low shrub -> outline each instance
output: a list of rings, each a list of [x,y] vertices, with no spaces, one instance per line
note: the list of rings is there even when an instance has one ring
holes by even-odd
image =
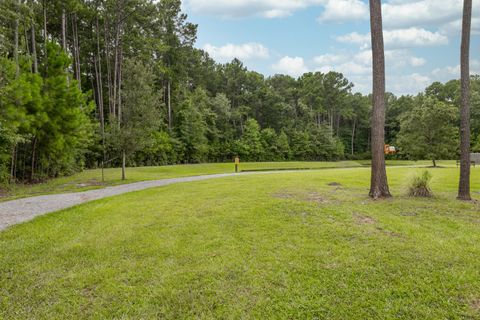
[[[430,184],[432,177],[431,173],[428,171],[424,171],[422,174],[414,176],[411,181],[408,188],[408,195],[412,197],[431,197],[432,195]]]

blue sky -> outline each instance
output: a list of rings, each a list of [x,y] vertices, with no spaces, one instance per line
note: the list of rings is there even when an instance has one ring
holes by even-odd
[[[217,62],[227,62],[236,57],[243,61],[248,68],[269,76],[278,73],[289,74],[296,77],[307,71],[340,71],[355,84],[355,91],[366,93],[371,92],[371,52],[370,48],[368,2],[363,0],[184,0],[183,6],[191,21],[199,25],[197,46],[208,51]],[[462,0],[383,0],[384,28],[387,65],[387,90],[399,94],[417,94],[433,81],[444,81],[459,77],[459,58]],[[480,73],[480,0],[474,0],[474,13],[472,31],[471,73]]]

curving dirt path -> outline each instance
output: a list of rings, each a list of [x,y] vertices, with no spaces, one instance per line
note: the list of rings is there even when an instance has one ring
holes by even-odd
[[[45,195],[19,199],[5,202],[0,202],[0,231],[5,229],[13,225],[25,222],[31,220],[37,216],[57,211],[84,203],[95,200],[126,193],[136,191],[178,183],[191,182],[243,175],[266,174],[279,173],[281,172],[247,172],[243,173],[217,174],[156,180],[139,182],[74,193]]]

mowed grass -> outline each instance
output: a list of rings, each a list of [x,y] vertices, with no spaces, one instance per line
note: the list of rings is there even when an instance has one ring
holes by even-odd
[[[213,164],[181,165],[150,167],[145,167],[127,168],[126,175],[128,180],[121,180],[121,168],[109,168],[104,170],[104,182],[102,182],[102,174],[101,169],[87,170],[71,176],[52,179],[42,183],[34,184],[22,184],[12,185],[6,190],[0,190],[0,201],[6,201],[18,198],[48,194],[84,191],[103,187],[148,180],[153,180],[210,174],[229,173],[234,172],[234,163],[217,163]],[[341,161],[339,162],[283,162],[241,163],[240,170],[249,171],[285,170],[294,169],[315,169],[355,167],[369,166],[370,161]],[[392,166],[415,165],[430,165],[429,161],[388,161],[387,164]],[[442,165],[453,166],[456,162],[448,161],[443,161]]]
[[[458,170],[454,168],[432,169],[434,199],[412,199],[403,196],[409,179],[419,168],[389,168],[388,172],[394,199],[374,202],[368,199],[369,168],[354,168],[232,177],[200,182],[171,185],[101,200],[38,218],[0,233],[0,318],[9,319],[256,319],[480,319],[480,207],[478,203],[455,201]],[[472,171],[473,193],[478,200],[480,187],[480,167]]]

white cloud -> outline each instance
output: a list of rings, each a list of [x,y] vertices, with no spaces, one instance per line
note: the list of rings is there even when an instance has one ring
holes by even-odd
[[[279,60],[276,64],[272,65],[272,69],[276,72],[293,76],[294,77],[298,77],[307,72],[308,72],[308,68],[305,63],[304,59],[300,57],[293,57],[285,56]]]
[[[456,19],[461,16],[463,0],[418,0],[416,1],[390,1],[382,6],[384,24],[388,28],[394,27],[425,26],[437,25],[449,22]]]
[[[325,5],[325,9],[318,19],[321,22],[328,22],[332,21],[339,22],[343,22],[355,20],[367,20],[369,17],[369,10],[368,5],[364,2],[360,0],[328,0]]]
[[[452,21],[443,25],[440,29],[442,33],[450,35],[457,35],[461,34],[462,25],[462,21],[461,19],[457,19],[457,20]],[[472,35],[480,35],[480,17],[473,17],[472,20],[472,24],[471,29]]]
[[[437,27],[442,29],[452,23],[458,26],[458,22],[462,16],[463,0],[392,0],[385,1],[382,7],[383,22],[386,29],[417,27]],[[339,22],[359,20],[369,20],[368,7],[368,1],[352,0],[327,0],[324,5],[325,10],[319,18],[319,21],[337,21]],[[473,32],[480,31],[475,20],[480,19],[479,12],[474,10],[474,15]],[[478,8],[480,5],[480,0],[473,0],[473,8]]]
[[[315,66],[314,70],[326,73],[332,71],[339,72],[343,74],[351,81],[355,84],[354,90],[366,94],[371,92],[372,54],[371,49],[367,49],[352,53],[341,52],[338,54],[327,54],[315,57],[312,62]],[[429,81],[429,76],[425,76],[418,73],[414,73],[406,75],[402,75],[406,67],[411,68],[416,68],[424,65],[427,61],[423,58],[414,56],[409,50],[403,49],[385,50],[387,81],[387,89],[397,94],[415,93],[424,89],[420,87]]]
[[[326,55],[321,55],[314,58],[313,60],[316,65],[323,65],[336,64],[341,63],[345,61],[349,58],[347,55],[343,54],[324,54]]]
[[[406,67],[406,66],[411,67],[419,67],[425,65],[426,61],[424,58],[413,56],[408,50],[402,49],[398,49],[396,50],[386,50],[385,53],[386,64],[387,69],[389,68],[398,69]]]
[[[388,30],[384,32],[385,38],[385,43],[386,47],[394,47],[398,48],[405,47],[405,48],[412,47],[422,47],[444,45],[448,44],[448,38],[444,35],[437,32],[432,32],[424,29],[411,27],[413,28],[404,29]]]
[[[210,44],[206,44],[203,49],[207,52],[216,60],[220,62],[224,62],[229,61],[235,58],[243,60],[258,59],[266,59],[270,56],[268,48],[258,43],[246,43],[238,45],[232,44],[227,44],[223,46],[217,47]]]
[[[350,44],[356,44],[360,46],[362,48],[368,48],[370,45],[371,37],[370,39],[370,34],[360,34],[356,32],[351,33],[336,37],[336,39],[338,42]]]
[[[455,65],[440,68],[427,72],[423,67],[427,62],[424,58],[413,55],[409,48],[445,46],[449,43],[449,39],[460,36],[463,0],[383,0],[383,14],[386,64],[387,72],[387,89],[397,94],[421,92],[432,81],[444,81],[459,77],[459,67]],[[318,13],[318,20],[325,28],[335,22],[347,22],[362,21],[362,31],[368,22],[368,0],[184,0],[183,4],[188,12],[227,18],[261,17],[266,18],[279,18],[286,17],[306,8],[317,7]],[[336,38],[340,42],[354,45],[358,52],[348,52],[352,47],[341,48],[339,54],[326,54],[307,60],[301,57],[285,56],[270,67],[276,72],[298,76],[309,70],[316,70],[324,72],[333,71],[343,72],[355,84],[357,90],[367,94],[371,89],[371,63],[370,34],[358,31]],[[267,48],[259,44],[231,44],[217,47],[210,44],[204,47],[215,59],[222,62],[237,57],[243,60],[254,59],[267,59],[270,55]],[[480,0],[473,0],[472,35],[480,35],[480,9]],[[480,73],[480,61],[473,60],[471,68],[473,73]],[[436,64],[435,59],[428,64]]]
[[[372,53],[370,49],[366,50],[362,50],[356,53],[352,54],[341,53],[337,55],[329,54],[318,56],[313,59],[317,71],[325,72],[334,71],[343,73],[348,77],[352,75],[363,75],[371,73],[372,59]],[[385,50],[385,56],[387,69],[398,69],[406,67],[418,67],[425,64],[426,60],[422,58],[414,56],[407,50],[401,49],[403,50]]]
[[[384,37],[385,47],[390,49],[399,48],[423,47],[445,45],[449,42],[448,37],[438,32],[432,32],[425,29],[412,27],[412,28],[405,29],[385,30],[384,33]],[[335,38],[340,42],[345,43],[358,44],[362,49],[370,47],[371,40],[370,38],[370,34],[360,34],[355,32]]]
[[[201,14],[230,18],[239,18],[257,16],[268,18],[279,18],[289,16],[296,11],[315,6],[325,8],[317,20],[324,22],[351,22],[357,20],[368,20],[368,0],[362,0],[186,0],[181,4],[186,10]],[[382,6],[384,25],[386,29],[417,27],[433,27],[443,30],[451,30],[458,31],[458,22],[461,18],[463,0],[386,0]],[[473,29],[474,34],[480,34],[480,10],[474,10]],[[480,0],[473,0],[473,9],[480,7]]]
[[[437,80],[442,81],[447,81],[452,79],[456,79],[460,78],[460,65],[456,65],[454,66],[448,66],[441,68],[437,68],[432,71],[432,74]],[[470,73],[473,75],[480,75],[480,60],[472,59],[470,63]]]
[[[429,76],[423,75],[416,73],[406,75],[399,75],[393,74],[387,77],[386,81],[387,85],[387,90],[394,93],[398,95],[402,95],[416,93],[423,91],[426,87],[430,85],[433,81]]]
[[[417,67],[425,65],[426,61],[426,60],[422,58],[412,57],[410,59],[410,64],[415,67]]]
[[[238,18],[252,16],[259,16],[267,18],[275,18],[288,16],[297,10],[304,9],[313,5],[321,5],[326,3],[326,0],[185,0],[185,7],[194,12],[204,14],[229,18]]]

